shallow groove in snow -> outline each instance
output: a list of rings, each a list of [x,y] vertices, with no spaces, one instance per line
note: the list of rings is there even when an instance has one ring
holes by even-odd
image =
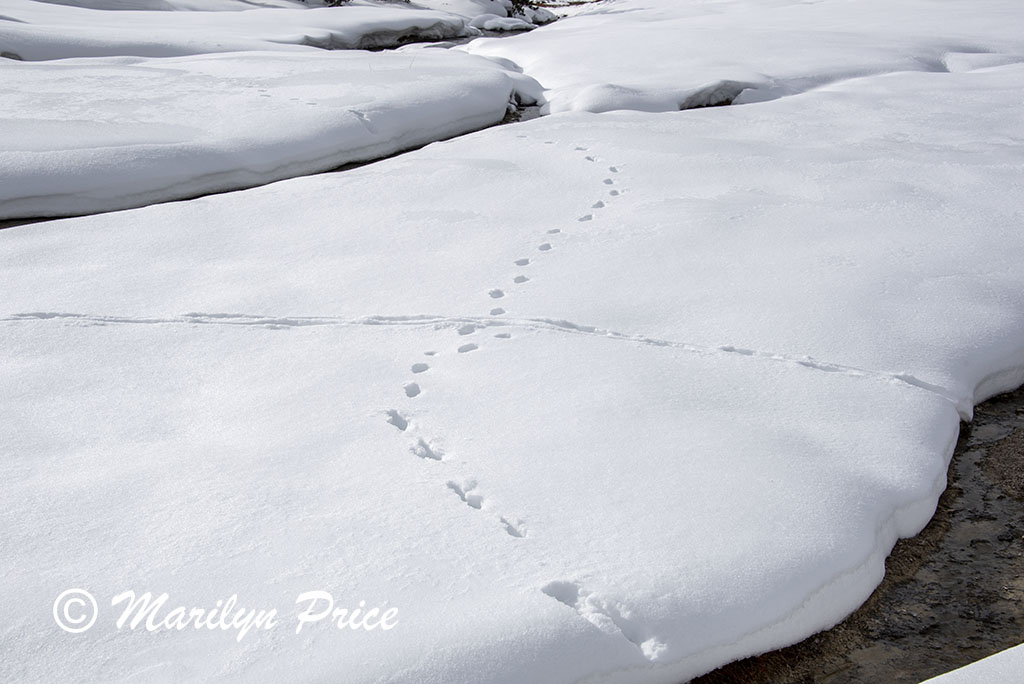
[[[822,361],[809,357],[725,345],[715,347],[620,332],[560,319],[538,318],[508,318],[419,315],[399,316],[371,316],[348,319],[340,317],[281,317],[235,313],[202,313],[194,312],[172,317],[132,317],[96,315],[61,312],[28,312],[13,314],[0,320],[10,323],[49,320],[61,320],[88,325],[224,325],[281,329],[324,326],[345,327],[371,326],[420,327],[434,328],[443,327],[465,328],[468,324],[478,328],[500,327],[602,337],[636,344],[673,348],[700,355],[728,354],[768,361],[797,365],[808,369],[857,377],[873,377],[905,384],[938,395],[954,404],[960,414],[968,421],[974,406],[958,398],[952,390],[926,382],[907,372],[890,372]],[[411,370],[416,374],[428,370],[428,364],[416,363]],[[1018,370],[1010,368],[1005,374],[1015,374]]]

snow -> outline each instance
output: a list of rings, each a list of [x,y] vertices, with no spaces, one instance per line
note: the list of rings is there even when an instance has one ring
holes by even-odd
[[[312,53],[314,48],[337,49],[391,47],[413,40],[442,40],[474,34],[464,18],[447,13],[399,5],[382,6],[365,2],[339,8],[315,8],[303,9],[261,8],[244,11],[197,12],[107,11],[43,3],[32,0],[4,0],[0,5],[0,51],[28,61],[104,56],[166,57],[221,52],[273,50]]]
[[[274,7],[304,9],[311,6],[301,0],[35,0],[39,2],[98,10],[114,10],[118,11],[131,10],[158,11],[242,11],[265,7]]]
[[[906,0],[896,3],[879,0],[805,2],[801,0],[722,0],[715,2],[681,2],[677,0],[619,0],[591,5],[572,18],[511,39],[478,39],[464,48],[474,53],[511,59],[549,89],[547,112],[620,110],[665,111],[730,101],[747,88],[746,101],[784,96],[855,76],[903,70],[942,71],[946,53],[1003,53],[1002,60],[1024,61],[1024,38],[1014,17],[1019,17],[1020,5],[1016,0],[982,0],[973,3]]]
[[[115,58],[28,62],[0,60],[0,77],[9,89],[0,118],[0,217],[69,215],[118,209],[255,185],[379,157],[500,122],[515,86],[512,78],[492,62],[456,52],[430,50],[404,54],[359,52],[265,53],[226,53],[163,59]]]
[[[924,684],[1013,684],[1020,680],[1021,672],[1024,672],[1024,644],[1003,651],[994,655],[953,671],[928,680]]]
[[[976,400],[1024,382],[1024,238],[1019,229],[1021,63],[974,69],[968,66],[853,78],[746,106],[679,112],[576,112],[485,130],[364,167],[189,201],[0,230],[0,407],[5,525],[0,526],[0,591],[9,626],[0,636],[0,678],[6,681],[303,682],[679,682],[740,657],[795,642],[842,619],[869,596],[895,539],[919,532],[934,511],[960,424]],[[194,631],[158,634],[115,629],[109,598],[126,589],[171,593],[173,605],[209,605],[236,592],[244,605],[280,608],[286,627],[245,637]],[[386,633],[342,632],[321,624],[294,634],[295,595],[313,589],[400,609],[399,627]],[[96,628],[73,639],[56,631],[47,608],[62,589],[83,585],[103,600]],[[908,32],[927,32],[934,15],[923,15]],[[956,50],[934,37],[935,60]],[[819,3],[834,10],[838,25],[850,3]],[[855,48],[822,56],[823,70]],[[526,74],[542,76],[542,64],[522,62]]]
[[[471,19],[476,19],[489,15],[500,18],[518,19],[524,24],[523,29],[531,29],[540,24],[549,23],[557,18],[555,14],[546,9],[525,7],[519,10],[514,7],[511,0],[415,0],[415,6],[450,12]],[[506,29],[492,29],[485,27],[480,27],[489,30],[508,30]]]

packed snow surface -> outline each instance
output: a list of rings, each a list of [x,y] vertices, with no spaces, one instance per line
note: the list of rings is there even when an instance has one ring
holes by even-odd
[[[434,50],[403,54],[354,51],[275,54],[262,52],[230,53],[159,59],[122,57],[33,62],[0,60],[0,80],[9,88],[0,115],[0,218],[67,215],[113,210],[259,184],[375,158],[501,122],[514,88],[512,76],[490,61],[456,52]]]
[[[0,592],[7,627],[0,635],[0,680],[30,682],[679,682],[739,657],[788,644],[840,620],[871,594],[895,539],[917,533],[933,513],[962,417],[977,400],[1024,380],[1024,233],[1020,232],[1023,64],[976,68],[966,61],[957,69],[906,72],[852,79],[749,106],[682,112],[571,113],[483,131],[365,167],[184,202],[0,230],[0,399],[4,525],[0,526]],[[248,633],[118,630],[110,598],[125,590],[168,592],[171,606],[209,606],[234,594],[245,607],[280,609],[282,627]],[[368,633],[316,624],[294,633],[299,592],[329,591],[342,607],[391,605],[400,611],[395,629]],[[69,587],[85,587],[99,598],[100,618],[89,632],[70,636],[56,628],[48,606]],[[840,27],[852,3],[819,3],[805,8],[833,7]],[[920,12],[909,32],[928,32],[932,14]]]

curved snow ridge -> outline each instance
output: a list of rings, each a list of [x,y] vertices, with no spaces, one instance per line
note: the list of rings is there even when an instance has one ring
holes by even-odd
[[[582,616],[607,634],[617,632],[640,650],[648,664],[620,668],[576,680],[581,684],[630,684],[639,680],[656,684],[676,684],[701,676],[728,663],[795,644],[811,635],[830,628],[844,620],[867,600],[883,579],[886,559],[898,540],[915,536],[927,525],[934,513],[939,498],[946,487],[946,470],[955,450],[959,426],[953,428],[944,451],[942,471],[923,496],[896,509],[876,527],[874,548],[860,563],[829,578],[810,591],[802,602],[775,620],[758,626],[730,642],[710,647],[677,660],[665,662],[660,659],[669,646],[653,635],[649,626],[623,615],[625,608],[621,603],[598,597],[585,589],[580,582],[556,581],[540,587],[543,593],[576,610]]]
[[[452,52],[395,54],[348,52],[283,55],[276,53],[219,54],[165,59],[126,58],[64,61],[59,64],[0,62],[1,77],[14,87],[0,116],[0,218],[66,216],[124,209],[211,193],[245,188],[379,158],[500,123],[523,76],[512,77],[492,62]],[[68,100],[69,79],[73,79],[75,100]]]
[[[798,606],[776,623],[766,625],[730,643],[695,656],[698,661],[718,663],[711,667],[705,666],[698,672],[684,676],[692,678],[706,673],[727,663],[786,647],[804,640],[810,635],[829,629],[844,620],[865,603],[881,582],[885,574],[885,562],[898,540],[914,537],[926,527],[934,514],[939,498],[947,486],[946,470],[955,451],[959,430],[957,426],[946,447],[943,470],[933,483],[926,495],[894,511],[876,530],[874,550],[862,563],[821,584]]]

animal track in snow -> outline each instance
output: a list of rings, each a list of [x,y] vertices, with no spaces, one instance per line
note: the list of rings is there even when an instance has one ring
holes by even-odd
[[[422,373],[429,370],[430,366],[425,363],[416,363],[411,366],[411,372],[415,374]]]
[[[498,333],[494,335],[495,338],[504,339],[509,339],[512,337],[511,333],[505,332],[501,332],[503,333]]]
[[[388,417],[387,422],[403,432],[408,428],[409,422],[407,418],[397,411],[392,409],[385,412]]]
[[[425,350],[424,355],[429,356],[433,356],[437,355],[438,352],[436,351],[426,351]]]
[[[526,266],[530,264],[530,259],[526,258],[520,258],[522,259],[517,259],[514,263],[515,265],[520,266]]]
[[[562,232],[560,228],[555,228],[547,231],[547,234],[558,234]]]
[[[579,146],[575,146],[575,151],[587,151],[588,148]]]
[[[504,297],[504,292],[500,289],[495,288],[488,292],[489,296],[493,299],[499,299]]]
[[[591,208],[596,209],[604,208],[606,206],[604,202],[599,200],[593,204]]]
[[[461,354],[474,351],[478,349],[478,345],[471,343],[460,346],[457,351]]]
[[[413,454],[420,458],[439,461],[443,460],[443,452],[439,449],[432,446],[422,438],[419,438],[416,444],[409,448]]]
[[[607,178],[603,180],[603,183],[607,185],[612,185],[616,182],[611,178]]]
[[[619,171],[618,167],[612,166],[607,169],[612,173],[618,173]]]
[[[421,389],[417,383],[411,382],[404,385],[404,389],[406,396],[410,398],[414,398],[421,394]]]
[[[553,248],[552,247],[550,243],[542,243],[542,244],[538,246],[538,250],[541,251],[549,251]]]
[[[517,520],[514,522],[507,519],[502,515],[499,520],[509,535],[518,538],[522,538],[526,537],[526,531],[522,521]]]
[[[531,279],[524,275],[517,275],[513,280],[513,282],[517,284],[521,284],[529,281]]]
[[[587,222],[593,220],[593,215],[591,214],[587,214],[583,216],[582,216],[577,219],[580,222]]]
[[[609,193],[609,195],[614,196],[618,196],[620,195],[620,191],[618,190],[611,190]]]
[[[620,602],[605,598],[582,587],[579,582],[569,581],[554,581],[541,588],[542,592],[576,611],[579,615],[607,634],[619,634],[635,645],[648,661],[657,661],[666,648],[665,643],[651,633],[647,626],[635,618],[629,608]]]
[[[473,509],[481,510],[483,505],[483,497],[476,494],[472,494],[472,490],[476,488],[477,484],[475,480],[471,480],[462,485],[452,481],[447,481],[447,487],[452,491],[465,503]]]
[[[505,309],[501,308],[502,307],[498,307],[490,310],[489,314],[492,316],[497,316],[506,313]]]
[[[588,161],[592,162],[596,162],[596,159],[592,156],[587,156],[584,158]]]
[[[471,323],[460,326],[457,330],[458,335],[463,336],[469,335],[475,333],[478,328],[477,325]]]

